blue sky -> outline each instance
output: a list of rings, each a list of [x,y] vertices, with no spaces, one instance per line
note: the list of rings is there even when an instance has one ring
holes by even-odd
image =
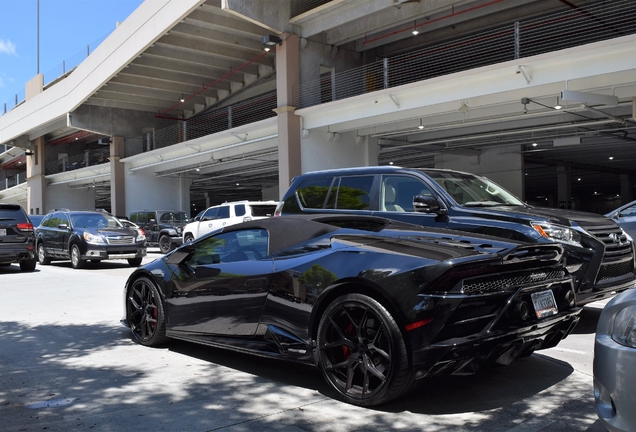
[[[144,0],[40,0],[40,72],[44,74],[46,82],[62,73],[62,62],[66,60],[66,66],[77,64],[85,56],[86,46],[90,45],[92,50],[96,41],[100,40],[115,29],[117,21],[124,21]],[[5,102],[13,101],[16,92],[23,96],[25,83],[37,74],[36,16],[37,0],[0,0],[0,116]]]

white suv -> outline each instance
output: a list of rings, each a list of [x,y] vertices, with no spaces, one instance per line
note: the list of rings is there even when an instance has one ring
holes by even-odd
[[[183,229],[183,243],[188,242],[192,240],[217,229],[247,221],[272,217],[279,202],[273,201],[238,201],[226,203],[208,208],[201,216],[199,220],[188,224]]]

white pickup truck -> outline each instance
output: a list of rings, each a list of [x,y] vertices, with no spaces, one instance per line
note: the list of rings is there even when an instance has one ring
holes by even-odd
[[[217,229],[243,222],[251,220],[266,218],[273,216],[275,209],[279,202],[273,201],[239,201],[225,203],[208,208],[201,216],[200,219],[190,223],[183,228],[183,243],[188,242]]]

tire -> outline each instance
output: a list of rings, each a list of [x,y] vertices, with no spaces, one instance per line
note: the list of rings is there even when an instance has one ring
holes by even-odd
[[[37,260],[34,256],[34,258],[22,261],[19,264],[21,271],[26,271],[30,272],[35,270],[37,261]]]
[[[145,346],[158,346],[163,344],[167,341],[166,332],[165,316],[162,300],[158,290],[153,282],[149,279],[145,277],[141,277],[133,282],[131,287],[126,294],[126,315],[128,324],[131,329],[135,341]]]
[[[327,382],[345,402],[360,406],[372,406],[385,403],[398,397],[410,390],[414,385],[414,375],[409,365],[408,351],[399,327],[387,309],[374,299],[361,294],[347,294],[336,299],[328,306],[320,320],[317,339],[319,366]]]
[[[95,263],[100,263],[101,261],[102,260],[92,259],[91,258],[90,262]]]
[[[81,269],[85,267],[86,263],[86,261],[81,258],[81,253],[78,245],[77,244],[73,244],[70,251],[70,255],[72,266],[75,269]]]
[[[184,236],[184,243],[190,242],[194,240],[194,238],[192,234],[189,233]]]
[[[131,259],[127,259],[129,266],[134,267],[138,267],[141,265],[142,259],[143,258],[135,258]]]
[[[42,244],[43,243],[39,243],[37,249],[37,258],[38,262],[42,265],[47,265],[51,263],[51,259],[47,257],[46,253]]]
[[[172,244],[170,236],[163,234],[159,239],[159,246],[161,253],[165,254],[171,251],[172,249]]]

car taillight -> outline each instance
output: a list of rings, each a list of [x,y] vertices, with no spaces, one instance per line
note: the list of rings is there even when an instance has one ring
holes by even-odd
[[[33,231],[33,225],[30,223],[18,223],[17,225],[17,229],[20,231]]]

